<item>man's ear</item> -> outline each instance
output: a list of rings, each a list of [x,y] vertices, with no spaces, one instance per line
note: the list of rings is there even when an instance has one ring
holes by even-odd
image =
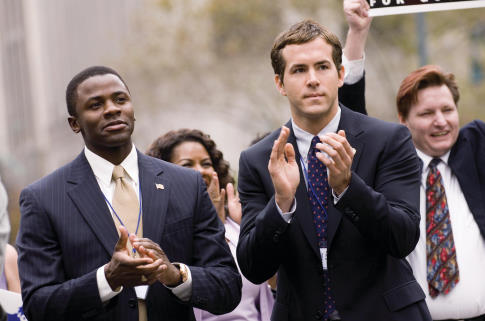
[[[275,84],[277,88],[281,95],[285,96],[287,95],[285,90],[284,85],[282,80],[278,74],[275,74],[275,79],[274,77]]]
[[[407,126],[407,124],[406,120],[402,114],[400,113],[398,113],[398,117],[401,124]]]
[[[338,87],[342,87],[344,83],[345,69],[343,65],[342,66],[341,64],[340,69],[338,72]]]
[[[78,133],[82,130],[81,129],[79,125],[77,117],[73,116],[69,116],[68,118],[68,122],[71,128],[74,133]]]

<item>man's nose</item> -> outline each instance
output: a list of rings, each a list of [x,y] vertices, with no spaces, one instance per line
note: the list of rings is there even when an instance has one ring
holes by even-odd
[[[434,124],[437,126],[443,126],[447,124],[446,119],[444,115],[441,111],[438,111],[435,116]]]
[[[120,107],[111,100],[107,100],[105,106],[104,114],[111,114],[120,112]]]
[[[319,85],[320,83],[319,79],[318,78],[314,69],[310,69],[308,73],[308,76],[307,85],[311,87],[315,87]]]

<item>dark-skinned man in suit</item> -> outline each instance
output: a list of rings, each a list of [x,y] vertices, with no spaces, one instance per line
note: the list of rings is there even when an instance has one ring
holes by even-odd
[[[25,312],[29,320],[194,320],[193,306],[218,314],[231,311],[240,301],[241,280],[224,237],[224,229],[208,196],[203,180],[196,171],[186,169],[144,155],[136,150],[131,138],[135,122],[131,95],[124,81],[115,70],[96,65],[81,71],[69,83],[66,92],[70,128],[76,133],[81,133],[86,146],[76,159],[24,189],[20,195],[21,221],[17,243],[19,250],[19,266]],[[120,207],[115,205],[120,196],[132,195],[131,201]],[[132,207],[137,209],[125,217],[120,213]],[[121,175],[115,174],[117,168],[121,170]],[[125,186],[118,190],[118,184]],[[130,228],[129,222],[136,222]]]

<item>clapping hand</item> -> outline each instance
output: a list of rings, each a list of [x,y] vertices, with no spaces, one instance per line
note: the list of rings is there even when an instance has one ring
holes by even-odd
[[[351,165],[356,151],[349,143],[346,138],[345,132],[340,129],[338,133],[329,133],[320,137],[322,143],[318,143],[316,146],[321,152],[316,153],[316,157],[326,165],[327,169],[328,181],[330,186],[335,193],[339,195],[349,186],[351,177]],[[326,156],[322,153],[325,153],[329,156]]]
[[[207,189],[209,196],[216,210],[219,218],[224,224],[225,220],[225,196],[226,192],[224,189],[220,189],[220,185],[218,176],[216,172],[214,172],[210,183]]]
[[[296,191],[300,181],[300,177],[298,165],[295,158],[295,152],[293,146],[287,142],[290,132],[289,128],[283,126],[278,139],[274,142],[269,161],[268,168],[275,190],[275,200],[279,208],[284,212],[288,212],[292,206]]]

